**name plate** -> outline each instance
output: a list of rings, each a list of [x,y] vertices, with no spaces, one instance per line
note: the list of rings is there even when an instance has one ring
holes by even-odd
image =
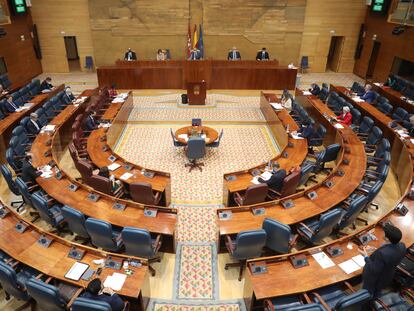
[[[156,217],[157,213],[158,210],[154,208],[145,208],[144,211],[144,215],[147,217]]]
[[[100,196],[101,195],[90,193],[89,193],[87,197],[89,201],[96,202],[99,200]]]
[[[52,242],[54,240],[50,239],[44,235],[41,235],[37,242],[38,242],[38,244],[45,248],[48,248]]]
[[[220,220],[230,220],[232,217],[232,211],[228,210],[226,211],[220,211],[218,214]]]

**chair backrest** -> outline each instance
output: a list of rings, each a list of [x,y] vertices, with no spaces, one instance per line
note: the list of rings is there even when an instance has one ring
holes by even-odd
[[[312,174],[314,168],[314,164],[309,162],[305,162],[301,167],[301,176],[300,180],[299,185],[303,185],[306,184]]]
[[[311,303],[313,304],[306,304],[299,306],[292,307],[284,309],[282,310],[286,311],[326,311],[326,310],[322,305],[315,303]]]
[[[19,177],[17,177],[15,181],[17,187],[25,203],[31,206],[33,206],[32,200],[32,196],[30,192],[29,191],[27,184]]]
[[[153,205],[155,202],[155,200],[151,184],[146,182],[133,182],[135,183],[131,183],[129,188],[130,190],[130,194],[133,201],[144,204]]]
[[[201,137],[190,137],[187,143],[187,157],[191,159],[199,159],[205,156],[205,140]]]
[[[280,193],[281,193],[281,197],[285,197],[291,195],[295,193],[300,181],[301,177],[301,171],[299,170],[295,171],[288,175],[284,178],[282,187]]]
[[[86,161],[82,160],[80,160],[74,163],[77,169],[81,175],[83,180],[87,183],[92,175],[93,169],[92,165]]]
[[[4,291],[11,295],[19,300],[23,300],[26,301],[30,298],[29,296],[22,286],[18,284],[15,270],[4,262],[0,261],[0,283]]]
[[[110,223],[103,220],[92,218],[91,217],[86,220],[85,224],[88,233],[91,238],[92,244],[96,246],[104,249],[110,251],[118,251],[118,247],[115,242],[113,237],[113,233],[112,226]]]
[[[266,247],[280,254],[284,254],[289,252],[290,248],[290,243],[292,236],[291,230],[289,226],[270,218],[265,218],[263,223],[262,228],[266,233]]]
[[[258,203],[264,202],[266,197],[268,193],[268,185],[264,183],[262,184],[255,184],[248,187],[243,197],[243,205],[250,205]]]
[[[152,241],[151,236],[149,231],[145,229],[136,228],[132,227],[125,227],[121,233],[122,239],[125,246],[125,251],[127,255],[141,257],[151,259],[154,255],[154,249],[152,246]]]
[[[33,206],[37,211],[42,219],[53,226],[55,226],[55,221],[49,209],[49,206],[47,200],[39,193],[33,193],[32,196],[32,200]]]
[[[79,211],[70,207],[66,205],[64,205],[61,210],[64,218],[68,225],[70,230],[80,236],[84,238],[89,238],[89,235],[86,229],[85,221],[86,223],[85,215]]]
[[[16,184],[14,180],[13,181],[13,176],[11,172],[6,164],[2,164],[0,168],[1,172],[7,183],[10,191],[12,191],[12,193],[16,195],[20,195],[19,189],[18,189]]]
[[[371,300],[371,296],[369,292],[365,289],[361,289],[356,292],[350,294],[340,299],[336,304],[333,310],[336,311],[358,311],[362,309],[360,308]]]
[[[335,227],[340,221],[342,216],[341,210],[338,208],[331,210],[321,215],[318,224],[317,228],[315,229],[315,233],[310,239],[312,243],[319,243],[323,239],[330,235]]]
[[[389,140],[385,138],[382,138],[377,146],[374,156],[378,158],[383,158],[385,153],[385,152],[390,151],[390,147],[391,148]]]
[[[355,125],[359,125],[361,120],[361,112],[357,109],[353,108],[352,110],[351,108],[352,119],[352,123]]]
[[[302,56],[301,61],[301,68],[304,68],[305,69],[309,67],[308,56]]]
[[[328,96],[329,91],[328,90],[327,88],[322,87],[321,91],[319,95],[320,100],[325,101]]]
[[[105,301],[101,301],[89,299],[81,297],[75,299],[72,305],[71,311],[112,311],[111,305]]]
[[[239,232],[237,235],[235,243],[235,248],[232,255],[235,259],[242,260],[259,257],[261,254],[264,247],[266,243],[266,232],[262,228],[258,230],[251,230]]]
[[[375,126],[372,129],[371,133],[369,134],[367,138],[366,143],[370,145],[375,145],[381,140],[383,136],[383,132],[382,131],[379,127]]]
[[[341,229],[346,227],[354,223],[361,212],[363,211],[367,204],[367,197],[363,195],[360,195],[353,199],[351,203],[348,207],[340,222],[339,226]]]
[[[409,114],[406,110],[398,106],[392,115],[392,119],[397,121],[401,121],[406,120]]]
[[[39,309],[46,311],[61,311],[65,310],[66,304],[63,299],[62,299],[58,290],[55,286],[48,284],[34,278],[32,278],[26,283],[28,293],[36,302]]]
[[[341,148],[340,144],[333,144],[331,145],[330,145],[318,155],[317,160],[317,162],[321,162],[324,163],[336,160],[336,159]]]
[[[372,128],[374,125],[374,121],[370,117],[364,116],[360,125],[359,130],[360,133],[366,133],[370,132]]]
[[[109,195],[112,195],[113,191],[112,190],[112,182],[109,178],[98,175],[93,175],[89,178],[87,183],[96,190]]]

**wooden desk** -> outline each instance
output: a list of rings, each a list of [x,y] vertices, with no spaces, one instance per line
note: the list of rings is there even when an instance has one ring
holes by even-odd
[[[195,127],[191,126],[187,126],[179,129],[175,132],[175,137],[180,143],[187,144],[187,140],[183,138],[179,137],[179,136],[184,134],[188,136],[188,137],[191,136],[192,130],[194,128],[196,132],[205,134],[206,135],[205,142],[206,140],[206,145],[210,144],[214,142],[218,139],[218,133],[215,129],[205,126],[197,126]]]
[[[9,145],[9,141],[13,130],[18,124],[23,117],[27,116],[42,106],[43,103],[64,89],[64,85],[60,85],[51,92],[37,95],[31,100],[32,106],[28,109],[19,112],[15,112],[10,114],[4,119],[0,121],[0,150],[3,150],[0,153],[0,162],[5,163],[6,161],[5,156],[5,152]]]
[[[174,60],[172,61],[117,61],[115,66],[102,66],[97,69],[99,86],[109,86],[115,83],[119,89],[186,89],[186,83],[196,81],[206,81],[207,85],[207,89],[265,89],[269,90],[286,89],[295,89],[297,69],[291,69],[279,65],[277,61],[269,61],[265,62],[255,61],[239,61],[213,60],[185,61],[187,60]]]
[[[47,179],[40,177],[37,178],[37,182],[45,192],[57,201],[72,207],[91,217],[105,220],[117,226],[122,227],[128,226],[144,228],[154,233],[163,234],[164,238],[165,248],[171,250],[173,245],[175,225],[177,219],[176,210],[158,207],[158,212],[155,218],[146,217],[144,214],[144,205],[130,201],[123,200],[100,193],[101,198],[97,202],[93,203],[86,198],[89,193],[99,193],[87,186],[76,181],[68,176],[63,172],[64,177],[59,180],[54,177]],[[68,120],[76,115],[87,104],[85,103],[77,107],[70,105],[49,123],[57,126],[55,132],[51,137],[47,134],[39,134],[34,141],[31,149],[33,162],[34,167],[39,167],[47,164],[52,160],[59,164],[57,156],[58,151],[68,144],[68,141],[59,141],[64,134],[61,130],[63,130],[67,124]],[[126,209],[122,211],[114,209],[113,206],[117,201],[126,205]],[[70,184],[76,184],[79,188],[75,193],[68,188]],[[47,156],[45,153],[51,149],[51,154]],[[51,139],[51,146],[46,145]]]
[[[364,146],[353,131],[346,126],[344,129],[336,130],[337,134],[336,141],[342,145],[342,150],[338,157],[337,163],[333,171],[324,181],[328,179],[335,184],[330,188],[323,186],[323,181],[307,190],[306,192],[315,191],[318,197],[313,200],[308,199],[304,192],[299,192],[282,200],[271,201],[253,206],[218,209],[218,213],[225,210],[232,210],[232,218],[228,220],[219,220],[219,229],[221,238],[227,234],[235,234],[243,230],[257,229],[261,228],[264,218],[269,217],[289,225],[294,224],[315,216],[328,210],[337,205],[348,197],[358,186],[365,173],[366,165],[366,157]],[[332,117],[336,116],[325,104],[315,97],[309,97],[297,94],[296,98],[307,110],[309,105],[318,111],[319,118],[324,120],[323,112]],[[251,211],[252,207],[265,207],[265,215],[254,216]],[[289,209],[284,209],[280,202],[287,199],[292,199],[295,205]],[[345,173],[342,177],[335,173],[340,169]],[[345,158],[349,160],[349,165],[342,162]],[[332,124],[327,124],[332,128],[328,130],[335,130]],[[344,153],[345,148],[349,149],[349,153]]]
[[[414,105],[413,105],[402,99],[400,98],[405,95],[402,94],[402,93],[395,90],[389,87],[383,86],[379,86],[375,84],[372,84],[373,90],[377,92],[382,96],[388,99],[390,102],[394,107],[394,109],[398,107],[400,107],[404,109],[410,113],[410,114],[414,114]]]
[[[73,247],[86,253],[80,261],[89,265],[94,271],[100,266],[93,263],[93,260],[106,259],[109,255],[114,259],[121,261],[129,259],[139,261],[143,264],[141,267],[128,267],[135,272],[128,276],[121,290],[117,293],[129,299],[140,310],[145,310],[144,297],[150,297],[148,262],[146,259],[107,252],[102,250],[72,242],[43,230],[35,225],[24,220],[12,209],[5,206],[0,201],[0,205],[10,213],[4,218],[0,219],[0,249],[16,260],[45,274],[57,279],[80,287],[85,288],[89,282],[84,280],[74,281],[64,277],[67,272],[70,268],[77,260],[68,257],[69,252]],[[99,278],[104,281],[108,275],[112,275],[114,272],[123,273],[123,271],[109,268],[103,268]],[[42,235],[53,241],[48,248],[43,247],[37,242]],[[28,226],[24,233],[19,233],[15,228],[16,224],[20,221],[24,221]]]

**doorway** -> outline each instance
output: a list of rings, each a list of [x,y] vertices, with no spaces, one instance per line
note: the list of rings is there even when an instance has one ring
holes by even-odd
[[[340,68],[340,61],[344,44],[345,38],[344,36],[332,36],[327,61],[327,65],[326,69],[331,71],[338,72]]]
[[[80,62],[77,45],[76,38],[75,36],[65,36],[64,39],[67,57],[70,72],[79,71],[81,70],[80,66]]]
[[[379,53],[380,48],[381,44],[380,42],[374,41],[372,50],[368,65],[367,71],[366,74],[366,79],[370,79],[374,77],[373,76],[375,69],[376,64]]]

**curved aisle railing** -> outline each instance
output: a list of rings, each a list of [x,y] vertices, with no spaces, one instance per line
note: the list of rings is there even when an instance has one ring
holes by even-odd
[[[176,209],[170,208],[164,208],[156,206],[146,206],[132,201],[119,199],[96,191],[90,187],[81,183],[70,177],[63,170],[61,179],[56,177],[56,170],[51,178],[46,178],[38,177],[36,181],[46,193],[58,202],[69,206],[78,210],[87,216],[105,220],[116,226],[122,227],[129,226],[143,228],[155,233],[163,234],[163,250],[172,251],[174,244],[174,236],[176,220],[177,220]],[[51,136],[46,133],[38,134],[32,145],[31,149],[33,164],[37,168],[48,164],[52,161],[59,164],[58,156],[70,140],[70,132],[70,128],[75,117],[80,112],[79,107],[70,105],[49,123],[56,126],[54,133]],[[158,210],[155,217],[146,216],[146,207],[152,208]],[[91,193],[100,196],[96,202],[92,202],[88,197]],[[76,191],[73,191],[72,185],[75,185]],[[118,203],[122,205],[120,209]]]
[[[99,268],[101,264],[95,264],[94,261],[101,260],[109,265],[113,262],[122,264],[123,261],[136,262],[138,266],[129,265],[129,269],[134,270],[133,274],[128,276],[121,290],[117,292],[135,304],[144,306],[143,297],[149,297],[149,284],[148,261],[142,258],[112,253],[90,247],[69,241],[59,236],[50,233],[29,222],[25,221],[19,214],[12,209],[7,207],[0,200],[0,212],[2,216],[0,219],[0,249],[16,260],[49,276],[85,289],[89,282],[81,279],[77,281],[72,280],[65,277],[66,274],[75,263],[79,261],[89,265],[91,269],[95,270]],[[119,270],[105,266],[99,276],[102,281]],[[68,256],[74,252],[81,254],[81,258],[72,258]],[[19,242],[17,243],[10,243],[12,241]]]
[[[295,99],[300,102],[309,113],[311,117],[315,118],[318,122],[323,123],[332,137],[329,139],[342,144],[341,152],[338,156],[336,166],[331,174],[321,182],[303,191],[276,201],[271,201],[256,205],[230,208],[223,208],[218,210],[218,215],[224,211],[232,211],[230,219],[219,219],[219,226],[220,236],[231,234],[235,234],[241,231],[261,228],[264,218],[269,217],[289,225],[294,224],[315,216],[328,210],[337,205],[348,197],[358,186],[364,176],[366,168],[366,157],[364,146],[355,133],[349,128],[337,129],[322,115],[325,114],[331,117],[335,117],[335,114],[320,101],[312,101],[303,96],[299,96]],[[253,215],[252,208],[265,207],[265,213],[260,215]],[[283,207],[282,203],[290,199],[294,202],[294,206],[288,209]],[[306,194],[314,191],[318,196],[312,200]],[[326,180],[332,181],[334,185],[329,188],[325,185]]]
[[[253,305],[262,307],[264,299],[307,292],[336,283],[349,280],[361,274],[362,268],[349,274],[343,271],[338,265],[359,255],[358,248],[367,237],[368,245],[378,249],[385,241],[382,226],[389,222],[398,227],[403,233],[403,241],[407,246],[414,243],[414,201],[407,197],[412,187],[414,148],[406,146],[396,133],[390,139],[393,143],[393,150],[399,150],[399,152],[392,152],[391,166],[395,168],[401,167],[405,168],[393,170],[396,175],[402,196],[396,204],[396,208],[382,216],[377,222],[331,242],[296,252],[277,256],[257,258],[246,262],[249,267],[245,283],[244,296],[248,308]],[[331,258],[335,266],[324,270],[311,255],[324,250],[328,255],[330,250],[340,248],[344,254]],[[299,269],[293,267],[292,262],[294,258],[300,259],[304,256],[310,264]],[[252,273],[252,265],[266,265],[268,273],[258,275]],[[407,208],[407,214],[403,215],[396,209],[403,205]],[[319,101],[313,96],[306,96],[312,101]],[[377,239],[371,241],[372,233]]]

